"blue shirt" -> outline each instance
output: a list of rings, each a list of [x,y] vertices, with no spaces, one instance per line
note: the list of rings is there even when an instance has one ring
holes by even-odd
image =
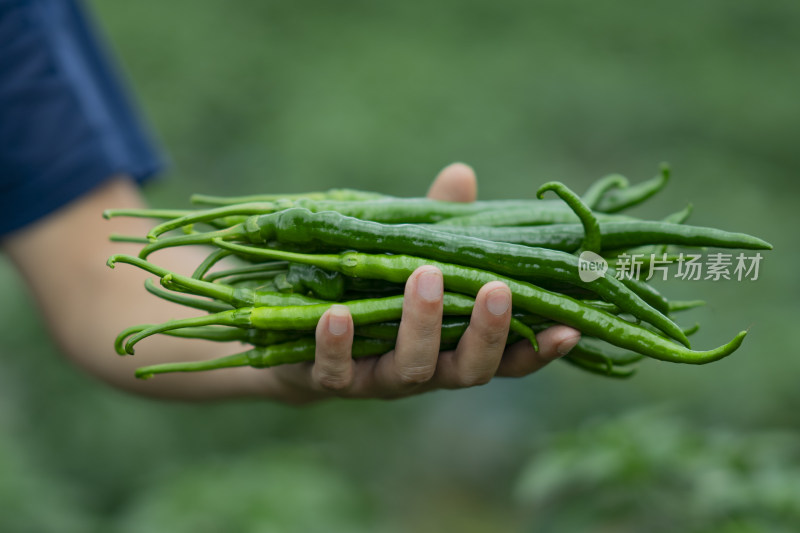
[[[161,161],[101,43],[77,0],[0,0],[0,235],[16,230],[63,206],[94,188],[112,175],[124,173],[141,182],[160,168]]]

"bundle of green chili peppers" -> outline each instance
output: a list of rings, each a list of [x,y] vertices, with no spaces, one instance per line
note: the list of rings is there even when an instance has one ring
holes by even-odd
[[[112,240],[142,242],[140,256],[114,255],[107,264],[130,263],[159,277],[160,286],[149,280],[144,287],[155,296],[205,312],[197,317],[131,327],[119,334],[115,346],[120,355],[133,354],[136,342],[156,333],[249,345],[249,349],[222,358],[191,363],[165,363],[137,369],[136,376],[144,379],[159,373],[199,371],[236,366],[264,367],[314,360],[314,329],[320,317],[334,302],[349,306],[355,326],[353,358],[377,355],[392,350],[398,332],[404,282],[419,265],[436,265],[443,273],[445,291],[441,348],[453,349],[468,325],[475,294],[486,282],[499,279],[512,289],[514,311],[507,343],[530,342],[536,347],[535,333],[558,322],[580,329],[583,338],[564,360],[584,370],[611,377],[630,377],[643,356],[678,363],[704,364],[723,358],[738,348],[747,332],[741,332],[724,345],[706,351],[691,350],[687,336],[698,328],[683,329],[672,320],[673,313],[704,304],[700,301],[669,301],[644,281],[617,271],[633,253],[654,262],[669,263],[679,250],[708,248],[771,249],[771,244],[750,235],[685,224],[690,207],[657,222],[618,214],[658,193],[670,179],[665,165],[658,177],[633,185],[617,174],[598,179],[581,197],[559,182],[548,182],[539,188],[536,199],[456,203],[417,198],[399,198],[348,189],[293,195],[265,195],[229,198],[194,195],[192,201],[207,207],[194,210],[107,210],[103,216],[149,217],[164,220],[143,237],[112,236]],[[147,260],[150,254],[170,246],[210,246],[208,257],[191,273],[173,273]],[[550,190],[559,198],[541,199]]]

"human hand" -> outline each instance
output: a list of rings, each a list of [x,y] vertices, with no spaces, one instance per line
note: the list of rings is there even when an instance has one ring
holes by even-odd
[[[272,380],[268,394],[290,402],[303,402],[332,397],[390,398],[407,396],[441,388],[454,389],[486,384],[495,376],[521,377],[537,371],[551,361],[569,352],[579,340],[581,334],[573,328],[558,325],[537,334],[539,348],[536,352],[527,340],[505,347],[511,315],[511,291],[500,281],[487,283],[477,294],[470,324],[455,350],[439,351],[442,314],[443,282],[441,272],[434,266],[423,266],[414,271],[406,283],[402,318],[395,349],[379,357],[352,359],[351,354],[354,328],[351,315],[345,306],[334,306],[323,315],[317,326],[315,361],[269,369]],[[455,163],[442,170],[429,189],[428,197],[439,200],[470,202],[477,198],[477,182],[473,170],[465,164]]]

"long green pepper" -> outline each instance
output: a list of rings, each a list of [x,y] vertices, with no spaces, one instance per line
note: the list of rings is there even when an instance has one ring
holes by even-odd
[[[361,219],[393,224],[398,223],[431,223],[458,217],[471,216],[487,211],[501,212],[515,209],[540,213],[545,217],[544,223],[551,223],[556,216],[559,222],[573,221],[575,217],[565,204],[555,201],[515,200],[480,201],[470,203],[439,201],[423,198],[389,198],[372,201],[352,201],[318,200],[303,198],[295,200],[284,199],[268,202],[255,202],[229,205],[197,212],[187,212],[154,227],[147,235],[152,241],[162,234],[172,230],[202,222],[209,222],[232,217],[268,214],[294,207],[301,207],[314,212],[334,211]],[[147,210],[136,210],[116,211],[108,210],[106,216],[146,216]]]
[[[191,372],[212,370],[224,368],[250,366],[256,368],[265,368],[287,364],[314,361],[316,347],[313,337],[306,337],[294,341],[262,347],[255,347],[247,351],[216,359],[194,362],[172,363],[157,364],[139,368],[135,372],[136,377],[142,379],[148,379],[157,374],[175,372]],[[369,357],[385,353],[393,348],[394,340],[363,339],[354,339],[351,352],[353,358]]]
[[[239,245],[215,239],[214,243],[218,246],[243,254],[275,260],[285,260],[309,264],[340,272],[349,276],[370,278],[398,282],[405,282],[415,269],[424,265],[434,265],[443,273],[445,289],[474,296],[482,286],[491,281],[503,281],[511,289],[514,306],[529,312],[575,328],[585,333],[617,346],[631,350],[656,359],[678,363],[703,364],[718,360],[730,354],[740,346],[747,332],[743,330],[730,342],[715,349],[706,351],[695,351],[674,343],[667,339],[644,328],[601,310],[595,309],[575,299],[487,271],[404,255],[378,255],[350,252],[339,254],[304,254]]]
[[[617,250],[649,245],[654,243],[696,247],[738,248],[753,250],[768,250],[773,248],[771,244],[759,238],[743,233],[730,232],[713,228],[658,221],[624,221],[620,222],[599,222],[602,250]],[[580,224],[552,224],[554,225],[527,227],[494,227],[435,225],[436,230],[487,240],[547,248],[569,252],[577,250],[584,238],[584,227]]]
[[[321,317],[333,304],[325,303],[299,306],[259,307],[244,307],[198,317],[172,320],[165,323],[137,330],[126,343],[125,339],[136,327],[123,331],[116,339],[115,346],[119,354],[134,354],[133,346],[143,339],[151,335],[183,328],[214,325],[233,326],[266,330],[314,330]],[[340,304],[349,308],[355,326],[399,319],[402,312],[403,296],[386,297],[351,301]],[[443,313],[447,315],[469,315],[474,305],[474,299],[463,295],[445,293],[443,301]],[[535,349],[539,349],[534,335],[530,328],[517,319],[512,317],[510,326],[511,330],[529,340]]]

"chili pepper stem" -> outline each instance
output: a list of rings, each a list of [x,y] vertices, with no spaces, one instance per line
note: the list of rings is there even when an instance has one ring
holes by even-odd
[[[311,337],[263,347],[258,347],[236,354],[206,361],[182,363],[173,363],[153,365],[140,368],[136,371],[136,378],[147,379],[156,374],[172,372],[191,372],[233,367],[251,366],[255,368],[264,368],[286,364],[290,364],[313,361],[315,354],[315,340]],[[352,357],[357,358],[373,356],[386,352],[392,348],[394,341],[375,339],[356,338],[353,342],[352,349]]]
[[[143,237],[134,236],[112,233],[109,237],[110,242],[119,242],[141,244],[148,244],[149,240]]]
[[[156,374],[179,372],[192,372],[213,370],[225,368],[249,366],[249,359],[246,351],[228,356],[204,361],[190,362],[166,363],[159,364],[142,367],[135,371],[135,376],[140,379],[150,379]]]
[[[151,277],[145,280],[145,289],[152,294],[167,301],[193,308],[203,310],[214,313],[231,309],[231,304],[226,303],[183,294],[174,290],[168,290],[156,284]]]
[[[175,210],[142,208],[144,209],[108,209],[102,212],[103,219],[109,219],[122,216],[128,217],[147,218],[172,219],[191,214],[193,210]]]
[[[239,226],[234,226],[225,229],[209,232],[199,232],[178,236],[161,239],[152,238],[148,234],[149,244],[143,247],[139,254],[139,258],[146,259],[148,255],[158,250],[170,247],[186,245],[194,245],[209,244],[213,238],[236,238],[243,235]]]
[[[554,191],[570,208],[577,215],[583,226],[584,232],[584,238],[580,247],[576,253],[579,254],[584,251],[588,251],[596,253],[600,253],[601,249],[601,238],[600,227],[597,218],[588,206],[583,202],[579,196],[562,183],[554,181],[546,183],[539,188],[536,194],[538,199],[542,199],[545,192],[550,191]]]
[[[209,270],[217,263],[228,256],[232,255],[232,251],[221,249],[216,249],[208,255],[194,271],[191,276],[193,278],[202,280]]]
[[[277,203],[273,202],[254,202],[252,203],[238,204],[205,210],[199,212],[193,211],[183,216],[169,220],[157,226],[150,231],[147,236],[149,239],[154,240],[160,235],[168,231],[179,228],[183,226],[200,222],[207,222],[215,219],[222,218],[233,215],[244,215],[261,214],[273,212],[279,208]]]
[[[140,258],[123,254],[120,254],[110,257],[106,264],[113,269],[116,263],[126,263],[136,266],[161,278],[162,285],[168,288],[175,290],[178,288],[186,288],[199,295],[221,300],[229,304],[234,304],[234,289],[226,285],[218,283],[212,283],[192,278],[178,274]]]
[[[133,335],[130,338],[124,345],[124,351],[130,355],[134,355],[134,345],[145,338],[155,334],[186,327],[192,327],[214,325],[226,325],[230,326],[245,325],[249,323],[251,308],[242,308],[198,317],[172,320],[144,329]],[[129,328],[119,335],[115,342],[115,346],[121,345],[126,336],[130,335],[129,330],[134,328]]]

